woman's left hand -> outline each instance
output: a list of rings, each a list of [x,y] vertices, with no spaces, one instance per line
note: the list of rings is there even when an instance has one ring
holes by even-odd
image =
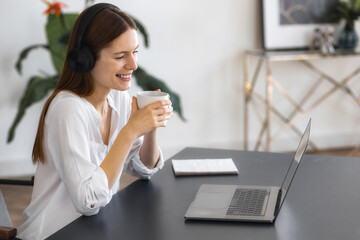
[[[130,132],[137,138],[159,127],[166,127],[167,121],[172,117],[173,113],[173,109],[171,105],[171,100],[163,100],[156,102],[150,104],[141,109],[138,109],[137,101],[136,97],[133,97],[132,108],[131,114],[128,122],[126,126],[130,128]]]

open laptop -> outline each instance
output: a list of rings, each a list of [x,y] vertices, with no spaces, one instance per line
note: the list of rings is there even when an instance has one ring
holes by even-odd
[[[309,141],[311,121],[310,119],[304,132],[294,156],[283,181],[281,187],[275,186],[260,186],[238,185],[215,185],[203,184],[199,189],[193,201],[185,214],[185,219],[208,220],[245,221],[268,222],[274,222],[279,212],[287,194]]]

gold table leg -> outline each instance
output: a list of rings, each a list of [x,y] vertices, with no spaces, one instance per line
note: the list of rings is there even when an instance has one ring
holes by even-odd
[[[297,135],[301,136],[302,132],[294,124],[301,119],[312,110],[338,90],[342,90],[353,99],[356,103],[360,105],[360,97],[346,84],[358,74],[360,73],[360,67],[358,68],[340,81],[334,79],[303,58],[295,59],[320,76],[312,86],[308,90],[304,96],[299,101],[295,101],[287,91],[272,77],[272,62],[280,59],[273,59],[266,56],[257,56],[259,59],[255,72],[252,77],[251,83],[249,82],[250,72],[249,70],[250,56],[256,57],[256,55],[244,54],[244,91],[245,97],[244,130],[244,148],[246,151],[249,147],[249,138],[248,134],[249,126],[249,106],[250,102],[255,103],[252,96],[254,96],[261,101],[261,103],[265,105],[265,112],[263,120],[260,113],[259,117],[262,123],[261,128],[256,140],[255,150],[257,150],[264,144],[264,149],[269,152],[271,145],[271,141],[273,140],[283,132],[291,128]],[[273,86],[292,104],[294,108],[287,117],[276,108],[272,105]],[[255,90],[255,85],[264,60],[266,63],[265,67],[266,75],[266,87],[265,98]],[[324,81],[327,81],[334,86],[330,90],[323,94],[317,99],[311,103],[310,107],[304,108],[305,104],[309,102],[310,97],[314,95],[316,90]],[[272,113],[286,124],[272,135],[271,131],[271,121]],[[317,149],[316,145],[310,141],[310,146],[315,150]]]

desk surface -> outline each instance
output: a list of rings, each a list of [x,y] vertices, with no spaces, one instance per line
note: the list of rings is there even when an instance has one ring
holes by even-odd
[[[275,224],[208,221],[185,221],[184,215],[201,184],[231,184],[254,185],[280,185],[292,158],[292,154],[190,148],[186,148],[173,157],[178,159],[197,158],[209,158],[232,157],[239,170],[239,176],[213,176],[175,177],[172,168],[171,161],[166,162],[164,168],[153,177],[150,181],[138,180],[120,192],[114,195],[110,203],[95,216],[79,218],[54,234],[50,239],[129,239],[166,240],[203,239],[290,239],[294,240],[315,239],[337,240],[342,239],[360,239],[359,217],[360,213],[360,193],[359,189],[360,181],[360,159],[314,155],[305,155]]]

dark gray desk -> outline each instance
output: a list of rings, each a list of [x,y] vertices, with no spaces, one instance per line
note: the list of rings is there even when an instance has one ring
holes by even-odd
[[[275,224],[244,223],[236,222],[184,221],[184,215],[200,185],[204,183],[223,184],[280,185],[292,157],[292,154],[268,153],[209,149],[186,148],[172,158],[199,158],[232,157],[240,172],[239,176],[218,176],[174,177],[171,162],[167,161],[163,169],[153,177],[151,181],[138,180],[114,196],[110,203],[95,216],[89,217],[81,217],[51,236],[50,239],[119,239],[154,240],[217,239],[270,239],[291,240],[324,239],[328,240],[351,239],[360,240],[360,158],[352,158],[309,155],[305,155],[280,213]]]

